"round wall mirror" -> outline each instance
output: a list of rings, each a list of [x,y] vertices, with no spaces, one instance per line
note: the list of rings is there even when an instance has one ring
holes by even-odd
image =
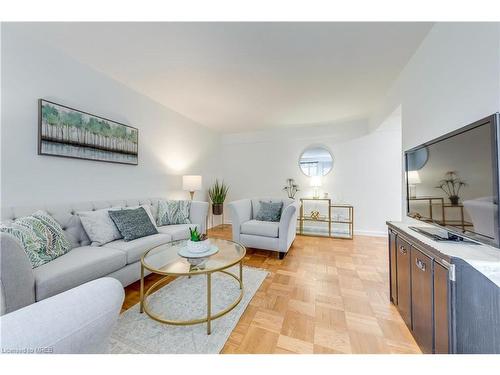
[[[299,166],[302,172],[307,176],[324,176],[332,170],[333,166],[333,157],[329,150],[322,146],[310,146],[302,153],[299,159]]]
[[[429,154],[427,146],[413,151],[409,152],[405,155],[407,155],[407,170],[410,171],[417,171],[423,168],[427,162],[429,158]]]

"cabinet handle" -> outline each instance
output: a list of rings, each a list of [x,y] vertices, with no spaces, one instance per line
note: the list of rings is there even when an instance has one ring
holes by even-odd
[[[426,271],[426,263],[421,260],[417,258],[416,259],[416,266],[421,270],[424,272]]]
[[[402,245],[400,245],[399,248],[401,254],[405,255],[407,252],[406,248]]]

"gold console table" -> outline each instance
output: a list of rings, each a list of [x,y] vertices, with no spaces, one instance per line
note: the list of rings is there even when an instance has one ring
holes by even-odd
[[[311,222],[328,223],[328,237],[343,239],[353,239],[354,217],[354,209],[352,205],[344,204],[334,204],[330,198],[300,198],[300,210],[298,218],[299,226],[298,234],[302,235],[317,236],[319,234],[304,232],[304,222],[311,221]],[[327,206],[327,215],[320,215],[318,211],[316,215],[310,215],[306,216],[304,212],[304,203],[307,202],[321,203]],[[343,224],[348,226],[348,236],[338,235],[334,235],[332,231],[332,224]],[[333,219],[333,212],[340,209],[349,211],[346,219]]]
[[[463,204],[460,203],[455,205],[445,203],[445,198],[441,197],[436,197],[426,196],[424,197],[410,197],[408,201],[427,201],[428,208],[429,212],[429,217],[425,217],[420,215],[419,219],[425,221],[430,222],[434,222],[444,227],[449,226],[457,227],[461,227],[462,231],[466,231],[466,227],[473,227],[473,224],[465,219],[464,208]],[[459,213],[460,219],[454,220],[447,218],[446,210],[458,209]],[[441,219],[436,218],[435,211],[436,213],[436,207],[441,216]],[[434,203],[435,200],[438,203]]]

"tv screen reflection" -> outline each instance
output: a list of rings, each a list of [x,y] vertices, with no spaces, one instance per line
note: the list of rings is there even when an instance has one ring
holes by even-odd
[[[488,123],[406,153],[406,169],[408,201],[408,215],[417,219],[438,224],[473,237],[491,240],[497,244],[498,240],[496,217],[498,217],[494,176],[494,136],[492,126]]]

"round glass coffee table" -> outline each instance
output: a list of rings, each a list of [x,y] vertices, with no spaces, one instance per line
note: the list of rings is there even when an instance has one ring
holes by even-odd
[[[218,247],[218,252],[208,258],[203,264],[195,266],[190,263],[187,259],[178,255],[178,251],[187,244],[187,240],[176,241],[160,245],[145,252],[141,259],[140,300],[140,313],[144,312],[153,319],[163,323],[175,325],[191,325],[203,323],[207,322],[207,334],[211,334],[211,321],[225,315],[237,306],[241,300],[243,295],[243,270],[242,272],[243,261],[246,251],[244,246],[232,241],[220,239],[210,239],[211,244]],[[206,317],[190,320],[171,320],[160,316],[151,311],[148,306],[148,296],[169,277],[186,276],[191,277],[197,275],[206,275],[207,281],[207,312]],[[219,272],[233,277],[239,285],[240,293],[236,300],[224,309],[216,314],[212,314],[211,307],[212,283],[212,273]],[[144,288],[144,279],[145,269],[152,273],[165,276],[157,281],[146,290]],[[226,270],[239,263],[239,275],[236,275]]]

